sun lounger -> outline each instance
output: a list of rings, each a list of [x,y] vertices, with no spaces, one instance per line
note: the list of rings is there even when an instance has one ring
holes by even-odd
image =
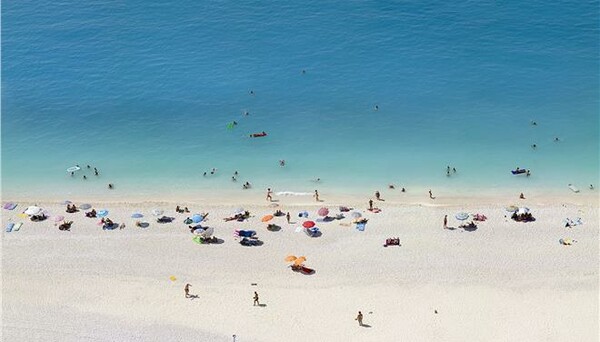
[[[6,228],[6,232],[11,232],[13,229],[14,225],[15,224],[11,222],[9,223],[8,223]]]

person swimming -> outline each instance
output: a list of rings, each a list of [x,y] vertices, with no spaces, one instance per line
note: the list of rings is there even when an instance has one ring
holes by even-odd
[[[109,189],[113,189],[114,187],[115,186],[111,183],[109,183],[108,186]]]
[[[283,160],[279,160],[279,163],[281,167],[284,167],[285,165],[285,160],[281,159]]]
[[[259,137],[262,137],[267,136],[267,133],[264,131],[260,132],[262,133],[255,133],[248,135],[253,138]]]

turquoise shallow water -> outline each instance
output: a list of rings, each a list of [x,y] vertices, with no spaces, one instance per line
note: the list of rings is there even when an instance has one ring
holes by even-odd
[[[167,192],[207,193],[241,188],[229,178],[237,169],[240,181],[250,181],[257,189],[272,186],[277,190],[310,191],[316,186],[308,180],[319,177],[324,181],[318,186],[343,191],[379,188],[389,183],[463,189],[472,187],[500,189],[528,186],[556,188],[573,182],[581,187],[598,182],[599,145],[598,108],[598,2],[479,2],[306,2],[298,3],[165,1],[155,5],[140,1],[58,2],[18,1],[2,5],[2,195],[51,193],[58,196],[87,191],[101,193],[110,181],[127,193],[158,195]],[[64,171],[68,166],[89,164],[100,168],[101,177],[81,180],[82,172],[72,178]],[[533,169],[529,179],[510,176],[509,171],[516,166]],[[248,133],[268,131],[266,138],[249,139]],[[448,164],[460,171],[450,178],[444,174]],[[217,175],[204,178],[202,172],[218,167]],[[239,123],[233,130],[225,127],[233,119]],[[279,158],[288,161],[285,168],[278,167]]]

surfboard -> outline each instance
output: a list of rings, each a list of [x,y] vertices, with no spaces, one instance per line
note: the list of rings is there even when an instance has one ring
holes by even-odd
[[[571,190],[575,193],[579,193],[581,191],[578,188],[571,184],[570,185],[569,183],[568,188]]]

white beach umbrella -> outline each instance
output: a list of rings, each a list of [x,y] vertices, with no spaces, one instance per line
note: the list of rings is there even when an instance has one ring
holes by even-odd
[[[37,215],[41,213],[43,211],[42,208],[35,206],[29,206],[24,212],[25,214],[30,215]]]

